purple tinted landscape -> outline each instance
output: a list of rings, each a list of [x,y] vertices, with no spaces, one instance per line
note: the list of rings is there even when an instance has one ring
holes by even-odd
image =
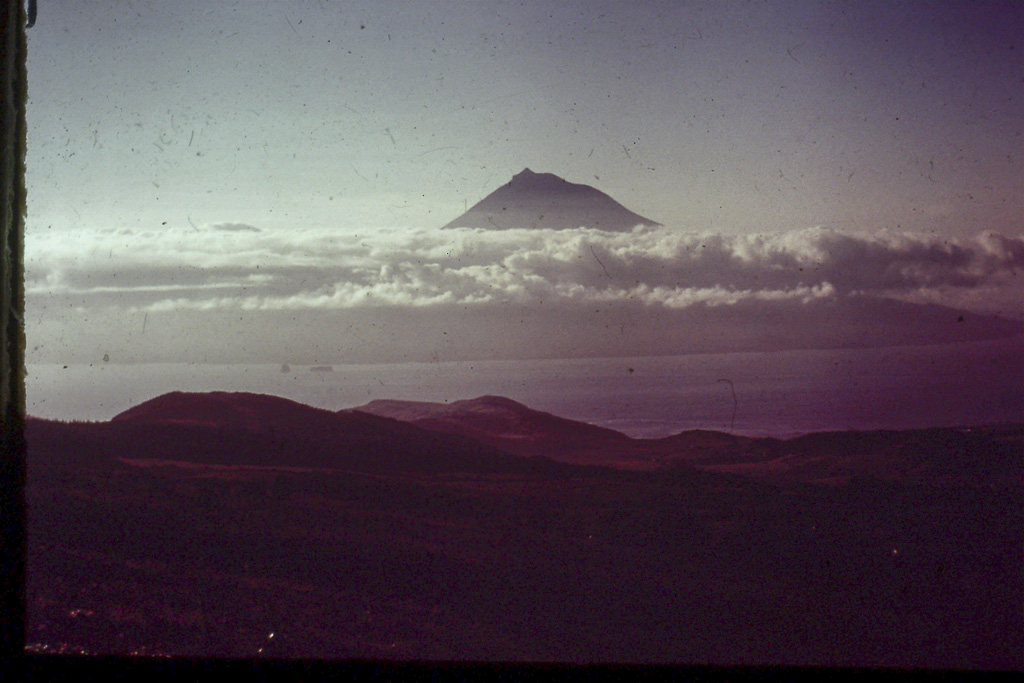
[[[1000,669],[1021,667],[1021,549],[1024,425],[983,428],[824,433],[784,440],[693,430],[662,439],[641,439],[530,409],[509,399],[490,396],[447,404],[379,400],[357,409],[331,412],[263,394],[178,392],[147,401],[103,423],[29,422],[29,652],[239,657],[891,666]]]
[[[1024,670],[1024,92],[1021,2],[794,3],[637,1],[632,3],[163,2],[122,3],[43,3],[29,32],[24,283],[27,384],[27,651],[43,663],[53,654],[327,660],[836,666]]]

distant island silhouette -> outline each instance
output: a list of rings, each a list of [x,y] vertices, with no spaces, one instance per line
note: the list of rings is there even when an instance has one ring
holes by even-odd
[[[586,227],[615,232],[627,232],[639,225],[654,227],[662,224],[630,211],[606,194],[588,185],[572,183],[552,173],[536,173],[526,168],[457,218],[442,227],[447,228],[465,227],[502,230],[516,228],[557,229],[571,229]]]

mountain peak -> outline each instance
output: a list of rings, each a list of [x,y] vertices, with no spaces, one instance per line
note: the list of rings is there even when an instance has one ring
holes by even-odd
[[[465,227],[489,229],[531,228],[546,229],[571,229],[586,227],[609,231],[628,232],[638,225],[656,226],[660,224],[630,211],[606,194],[588,185],[573,183],[551,173],[537,173],[527,167],[513,176],[511,180],[490,194],[444,228]]]
[[[570,183],[554,173],[538,173],[526,168],[518,174],[514,175],[506,187],[513,186],[521,190],[538,190],[550,192],[562,192],[597,191],[588,186]]]

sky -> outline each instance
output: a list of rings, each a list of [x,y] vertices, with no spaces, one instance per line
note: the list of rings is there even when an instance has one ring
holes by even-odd
[[[717,349],[928,340],[927,319],[946,321],[944,309],[879,307],[881,302],[943,306],[962,314],[1024,318],[1024,56],[1024,6],[1014,2],[269,2],[46,1],[29,36],[26,272],[28,363],[139,362],[382,362],[432,359],[634,355]],[[438,230],[525,167],[593,186],[664,227],[615,234],[589,230]],[[765,333],[765,325],[790,325],[794,334]]]

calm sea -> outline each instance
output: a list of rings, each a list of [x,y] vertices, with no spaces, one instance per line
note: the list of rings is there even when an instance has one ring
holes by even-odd
[[[639,437],[658,437],[697,427],[746,434],[785,436],[822,430],[984,425],[1024,420],[1024,340],[1018,338],[974,343],[850,350],[812,350],[606,359],[337,365],[327,368],[306,366],[157,364],[29,365],[27,387],[28,413],[39,417],[103,421],[134,405],[169,391],[245,391],[273,394],[328,409],[352,408],[378,398],[448,402],[488,394],[504,395],[537,409],[608,427]]]

